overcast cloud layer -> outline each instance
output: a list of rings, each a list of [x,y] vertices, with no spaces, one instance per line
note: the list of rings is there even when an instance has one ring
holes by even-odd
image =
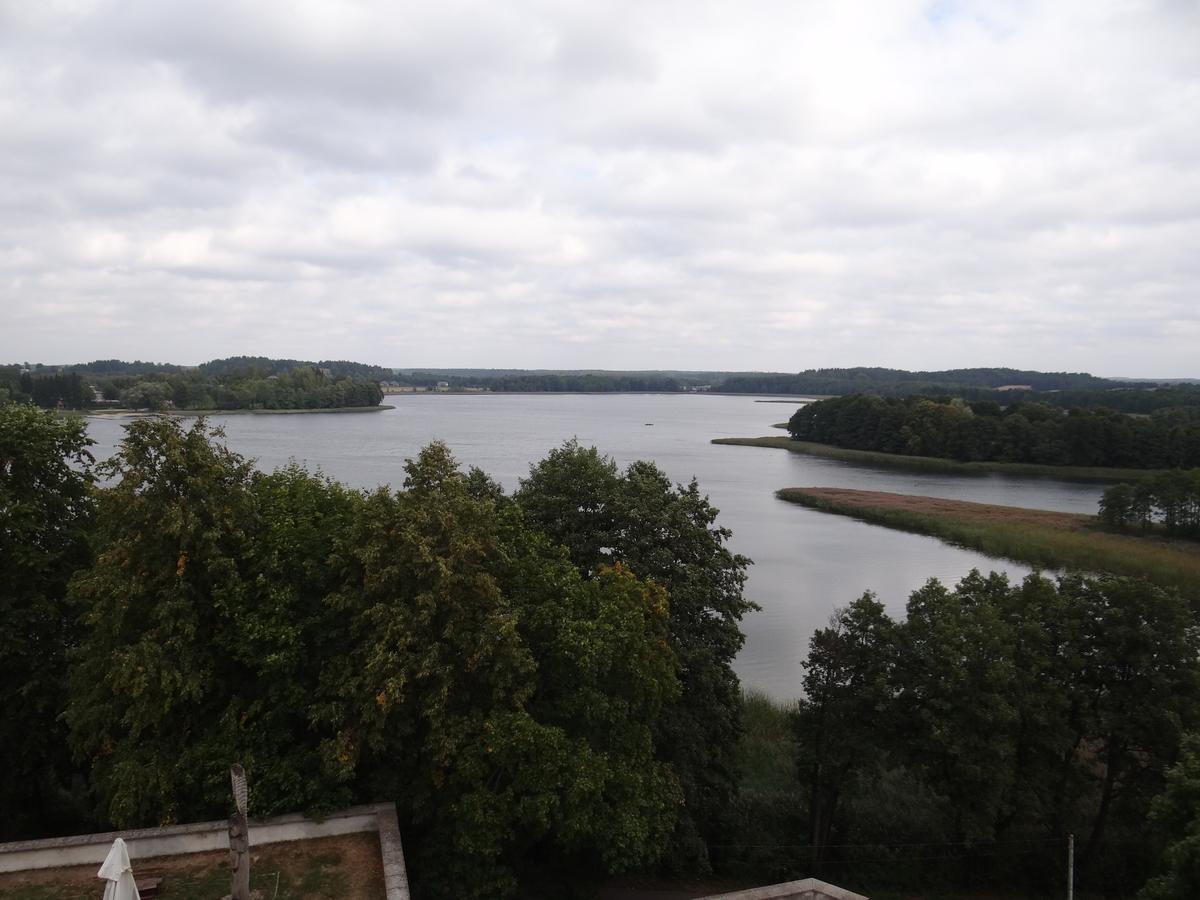
[[[0,361],[138,358],[188,363],[234,354],[356,359],[388,365],[801,370],[813,366],[870,364],[914,368],[999,365],[1166,377],[1200,374],[1200,6],[1195,0],[1003,2],[538,2],[405,4],[357,2],[0,0]]]

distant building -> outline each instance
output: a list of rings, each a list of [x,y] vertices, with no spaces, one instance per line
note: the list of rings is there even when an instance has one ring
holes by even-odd
[[[997,386],[993,389],[997,391],[1033,391],[1033,385],[1023,384],[1012,384],[1010,385],[1005,385]]]
[[[438,381],[436,387],[436,391],[449,391],[449,383],[445,381]]]

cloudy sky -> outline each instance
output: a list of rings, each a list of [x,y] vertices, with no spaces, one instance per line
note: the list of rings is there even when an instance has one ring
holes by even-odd
[[[189,363],[235,354],[354,359],[388,365],[798,370],[835,364],[923,368],[999,365],[1144,376],[1200,376],[1200,1],[982,0],[522,2],[206,1],[0,0],[0,361],[66,362],[112,356]]]

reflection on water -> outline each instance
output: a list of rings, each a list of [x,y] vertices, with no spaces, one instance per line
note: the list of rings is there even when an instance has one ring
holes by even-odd
[[[432,440],[445,440],[463,465],[478,465],[510,489],[546,451],[573,437],[614,457],[622,465],[637,459],[652,459],[677,482],[695,477],[721,513],[718,522],[733,531],[732,548],[754,559],[746,593],[763,608],[742,622],[748,639],[736,665],[743,682],[778,698],[796,697],[809,634],[828,621],[831,611],[872,589],[894,614],[901,614],[906,596],[931,576],[953,583],[973,568],[1005,570],[1016,579],[1030,571],[1022,565],[994,561],[930,538],[893,531],[775,500],[774,490],[789,486],[833,486],[897,492],[1092,514],[1102,491],[1101,486],[997,475],[942,475],[878,469],[762,448],[711,445],[711,437],[770,435],[772,423],[786,419],[792,410],[784,404],[754,402],[754,398],[711,395],[532,395],[417,395],[388,399],[398,408],[376,413],[313,415],[239,415],[212,418],[225,429],[229,446],[269,470],[294,459],[357,488],[402,483],[404,462]],[[121,422],[93,419],[88,421],[98,458],[109,454],[121,435]]]

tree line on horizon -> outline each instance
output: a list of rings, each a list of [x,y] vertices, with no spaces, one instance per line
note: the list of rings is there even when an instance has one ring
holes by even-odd
[[[797,410],[788,421],[788,432],[793,439],[873,452],[941,458],[965,462],[988,461],[1064,466],[1164,469],[1200,467],[1200,406],[1158,410],[1147,416],[1133,416],[1102,408],[1063,409],[1027,399],[1004,407],[993,401],[968,402],[943,396],[882,397],[870,394],[858,394],[813,402]]]
[[[107,359],[69,365],[0,366],[0,374],[16,375],[23,367],[36,377],[74,372],[93,382],[119,376],[159,376],[198,373],[215,378],[277,376],[301,368],[328,370],[334,377],[348,376],[401,385],[432,388],[443,382],[453,390],[475,389],[499,392],[674,392],[708,390],[730,393],[813,395],[839,395],[868,392],[891,397],[947,392],[968,400],[1012,400],[1022,397],[1064,407],[1102,406],[1127,412],[1147,412],[1166,407],[1196,405],[1200,400],[1200,384],[1160,384],[1101,378],[1087,373],[1043,372],[1005,368],[979,368],[932,371],[912,371],[874,367],[809,369],[798,373],[552,370],[418,370],[398,369],[344,360],[309,361],[252,356],[238,356],[212,360],[193,367],[164,363]],[[996,391],[1010,386],[1021,389]]]
[[[377,381],[341,370],[302,364],[288,369],[281,366],[256,367],[252,362],[247,365],[207,365],[192,369],[142,370],[135,365],[122,372],[82,370],[52,371],[22,370],[16,367],[0,367],[0,401],[28,402],[43,408],[90,409],[113,405],[128,409],[159,411],[169,410],[306,409],[378,406],[384,395]],[[99,370],[120,368],[102,365]]]

